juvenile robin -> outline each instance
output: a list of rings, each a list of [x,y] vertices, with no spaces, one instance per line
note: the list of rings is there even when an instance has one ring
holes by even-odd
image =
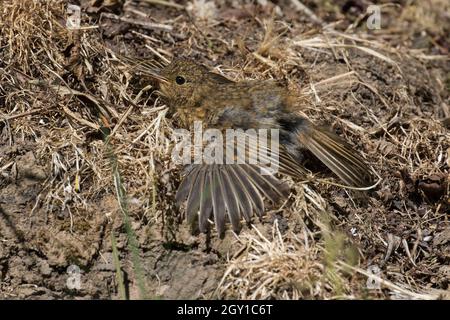
[[[176,59],[155,75],[159,82],[162,97],[179,118],[180,125],[189,130],[195,121],[201,121],[206,128],[228,129],[278,129],[280,146],[279,154],[280,172],[298,178],[304,178],[305,170],[302,166],[303,152],[307,149],[341,179],[348,186],[363,188],[373,185],[373,177],[370,169],[361,156],[347,143],[330,131],[316,126],[306,119],[296,114],[298,98],[280,82],[272,80],[254,80],[234,82],[221,75],[212,72],[206,67],[188,59]],[[257,165],[243,164],[193,164],[187,170],[176,195],[177,204],[186,202],[186,215],[188,220],[197,224],[202,233],[208,230],[208,220],[213,220],[220,235],[224,233],[226,220],[230,221],[234,230],[239,231],[242,218],[249,222],[254,212],[259,216],[264,213],[264,198],[276,202],[286,195],[286,187],[275,175],[262,174]]]

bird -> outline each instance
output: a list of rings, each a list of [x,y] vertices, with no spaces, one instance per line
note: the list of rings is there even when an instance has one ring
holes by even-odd
[[[368,188],[374,185],[374,174],[362,156],[347,142],[330,130],[316,125],[296,112],[298,108],[298,95],[287,87],[282,80],[255,80],[233,81],[188,58],[176,58],[166,65],[157,67],[153,64],[140,66],[159,82],[159,93],[173,114],[177,117],[179,127],[189,129],[196,122],[200,122],[204,128],[212,128],[221,130],[232,129],[277,129],[279,133],[279,174],[303,179],[307,171],[303,166],[304,154],[308,151],[328,168],[347,185],[356,188]],[[254,214],[261,217],[265,210],[264,199],[275,203],[287,197],[289,189],[283,181],[274,174],[263,173],[257,164],[242,163],[220,164],[212,163],[189,164],[184,171],[175,198],[179,207],[185,206],[185,216],[190,224],[197,227],[200,232],[209,232],[212,220],[221,238],[229,221],[234,232],[240,232],[242,219],[250,224]]]

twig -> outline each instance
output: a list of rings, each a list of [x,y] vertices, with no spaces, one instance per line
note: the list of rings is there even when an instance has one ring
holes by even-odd
[[[406,295],[413,299],[429,300],[433,300],[438,299],[439,296],[435,294],[427,294],[417,293],[401,287],[374,274],[372,274],[358,267],[353,266],[341,261],[337,263],[344,267],[349,268],[357,272],[373,279],[377,281],[382,285],[392,290]]]
[[[16,162],[12,161],[11,162],[7,164],[0,168],[0,173],[4,171],[14,164]]]
[[[311,11],[311,10],[298,0],[291,0],[291,2],[297,10],[302,12],[306,14],[312,21],[321,26],[323,26],[324,22]]]
[[[154,30],[161,30],[169,32],[173,30],[173,27],[169,25],[162,24],[149,22],[140,20],[133,19],[125,17],[121,17],[110,13],[102,13],[100,17],[100,20],[104,17],[115,20],[135,25],[137,25],[145,29]]]
[[[45,108],[40,108],[32,110],[26,112],[10,116],[8,116],[0,117],[0,121],[7,121],[26,116],[35,114],[40,112]]]
[[[162,0],[142,0],[140,1],[145,2],[150,4],[154,4],[167,6],[182,10],[183,10],[186,8],[182,5],[178,4]]]
[[[64,105],[63,108],[64,112],[71,117],[81,123],[95,130],[100,130],[100,126],[97,124],[96,124],[84,119],[76,114],[76,113],[71,111],[68,107]]]
[[[108,137],[110,139],[115,135],[117,131],[123,123],[128,117],[135,107],[138,107],[137,102],[143,92],[148,90],[153,87],[149,86],[146,86],[140,91],[133,101],[132,101],[126,96],[122,93],[121,92],[122,97],[131,105],[129,107],[119,120],[119,121],[112,131]]]
[[[151,51],[162,60],[165,62],[163,63],[169,64],[170,62],[170,60],[169,60],[163,56],[157,51],[150,46],[149,45],[145,45],[145,47],[149,49]]]
[[[276,68],[277,66],[277,64],[271,60],[262,56],[256,52],[252,52],[253,56],[265,64],[271,67],[272,68]]]
[[[67,86],[65,86],[54,85],[48,87],[54,90],[60,95],[72,95],[77,97],[80,96],[84,97],[92,102],[98,109],[103,116],[108,119],[112,116],[118,119],[118,115],[117,111],[110,107],[105,103],[105,109],[102,105],[93,95],[81,92],[73,89]]]

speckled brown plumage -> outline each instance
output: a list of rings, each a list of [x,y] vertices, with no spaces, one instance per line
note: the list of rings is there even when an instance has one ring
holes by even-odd
[[[280,172],[297,178],[304,176],[305,171],[301,165],[302,150],[309,150],[347,184],[356,187],[367,187],[373,184],[371,171],[360,155],[345,142],[334,134],[324,129],[316,127],[308,120],[297,115],[293,111],[297,98],[279,81],[250,81],[234,82],[220,75],[211,72],[205,67],[187,59],[177,59],[164,68],[158,75],[163,79],[160,83],[160,90],[171,110],[177,114],[183,127],[191,128],[194,121],[202,121],[204,127],[223,129],[229,128],[254,129],[263,128],[280,130]],[[190,166],[186,172],[177,194],[177,202],[182,203],[186,200],[186,216],[192,222],[198,225],[201,231],[208,230],[208,219],[213,217],[219,233],[223,234],[227,216],[235,231],[239,231],[241,218],[249,222],[254,211],[261,216],[264,212],[264,197],[274,202],[287,195],[288,190],[280,180],[272,175],[261,175],[257,165],[239,164],[199,164]]]

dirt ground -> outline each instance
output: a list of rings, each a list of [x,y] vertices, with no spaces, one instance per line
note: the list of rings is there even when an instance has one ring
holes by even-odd
[[[450,132],[450,4],[445,0],[385,2],[360,0],[318,1],[150,1],[90,0],[70,1],[81,7],[81,28],[69,29],[66,22],[73,16],[65,1],[45,0],[1,1],[0,8],[0,299],[208,299],[450,299],[450,256]],[[292,90],[296,90],[303,107],[297,111],[318,124],[329,126],[361,152],[381,178],[376,188],[358,193],[319,180],[334,181],[329,173],[310,159],[304,164],[314,172],[308,181],[287,180],[293,190],[287,202],[270,206],[264,218],[235,235],[229,230],[222,240],[215,233],[192,235],[173,201],[181,169],[170,161],[171,135],[177,119],[169,116],[155,89],[153,80],[119,60],[121,56],[166,62],[177,56],[189,56],[232,79],[285,79]],[[368,29],[366,8],[375,3],[381,11],[381,28]]]

